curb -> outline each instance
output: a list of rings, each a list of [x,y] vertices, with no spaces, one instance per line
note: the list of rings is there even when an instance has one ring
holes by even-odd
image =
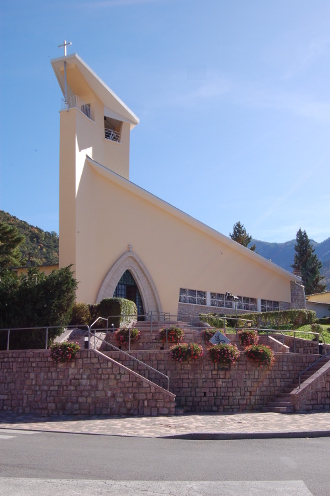
[[[300,438],[309,438],[330,437],[330,431],[293,431],[289,432],[268,432],[232,433],[193,433],[181,434],[166,436],[158,436],[160,437],[170,439],[202,440],[234,440],[255,439]]]
[[[270,439],[311,438],[330,437],[330,430],[326,431],[302,431],[280,432],[257,432],[241,433],[237,432],[225,433],[218,432],[210,433],[194,432],[182,434],[162,435],[153,436],[147,435],[122,434],[112,433],[91,432],[62,430],[31,429],[15,428],[15,426],[7,427],[0,427],[0,432],[8,429],[11,430],[48,433],[82,435],[102,436],[113,437],[152,439],[162,439],[201,440],[236,440],[259,439]]]

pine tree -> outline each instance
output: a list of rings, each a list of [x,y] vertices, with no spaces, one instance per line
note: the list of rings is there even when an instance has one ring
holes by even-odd
[[[244,247],[248,247],[249,243],[251,242],[252,236],[251,236],[247,233],[245,228],[244,225],[239,222],[237,222],[233,227],[233,233],[228,234],[231,238],[231,239],[244,246]],[[251,251],[255,251],[256,248],[255,244],[249,248]]]
[[[294,263],[290,266],[301,272],[302,281],[305,287],[305,291],[306,295],[323,292],[326,288],[326,285],[321,281],[325,278],[320,275],[320,270],[323,264],[319,261],[314,249],[305,231],[300,228],[296,235],[296,243],[294,248],[295,252],[294,259]]]
[[[19,231],[14,227],[0,221],[0,269],[6,268],[12,266],[16,266],[20,264],[21,260],[21,255],[18,246],[24,241],[25,237],[19,233]]]

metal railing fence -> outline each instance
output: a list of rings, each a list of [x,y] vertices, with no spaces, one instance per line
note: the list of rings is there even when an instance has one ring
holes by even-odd
[[[78,109],[91,120],[94,121],[94,114],[93,109],[92,109],[90,104],[85,103],[78,95],[67,96],[67,102],[63,97],[62,102],[62,110],[67,110],[71,108],[76,108]]]
[[[167,380],[167,389],[169,392],[169,387],[170,381],[169,376],[161,372],[142,361],[130,354],[120,348],[119,348],[105,340],[94,334],[94,341],[95,343],[95,338],[99,340],[105,344],[106,346],[110,346],[112,348],[116,351],[121,353],[127,356],[135,362],[149,369],[163,377]]]
[[[324,355],[323,355],[310,365],[302,372],[299,375],[299,390],[301,387],[301,376],[304,374],[315,365],[322,360],[328,356],[330,356],[330,352],[329,352]]]

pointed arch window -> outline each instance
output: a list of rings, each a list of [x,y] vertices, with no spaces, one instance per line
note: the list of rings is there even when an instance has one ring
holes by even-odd
[[[139,289],[133,276],[129,270],[126,270],[119,281],[114,292],[113,297],[120,298],[124,298],[129,300],[134,301],[137,307],[137,311],[138,315],[144,315],[144,310],[143,303]]]

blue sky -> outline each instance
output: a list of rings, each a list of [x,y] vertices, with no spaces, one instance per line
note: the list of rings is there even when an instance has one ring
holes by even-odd
[[[329,1],[281,0],[274,2],[238,0],[114,0],[76,1],[13,0],[1,3],[1,51],[0,208],[45,230],[58,232],[59,110],[62,96],[49,60],[63,54],[57,47],[65,39],[73,43],[67,53],[77,52],[86,62],[140,118],[140,123],[131,134],[130,179],[139,185],[226,235],[239,219],[253,237],[261,240],[283,242],[294,238],[299,227],[306,230],[310,238],[320,242],[330,236],[330,149],[329,145],[330,119],[330,5]]]

